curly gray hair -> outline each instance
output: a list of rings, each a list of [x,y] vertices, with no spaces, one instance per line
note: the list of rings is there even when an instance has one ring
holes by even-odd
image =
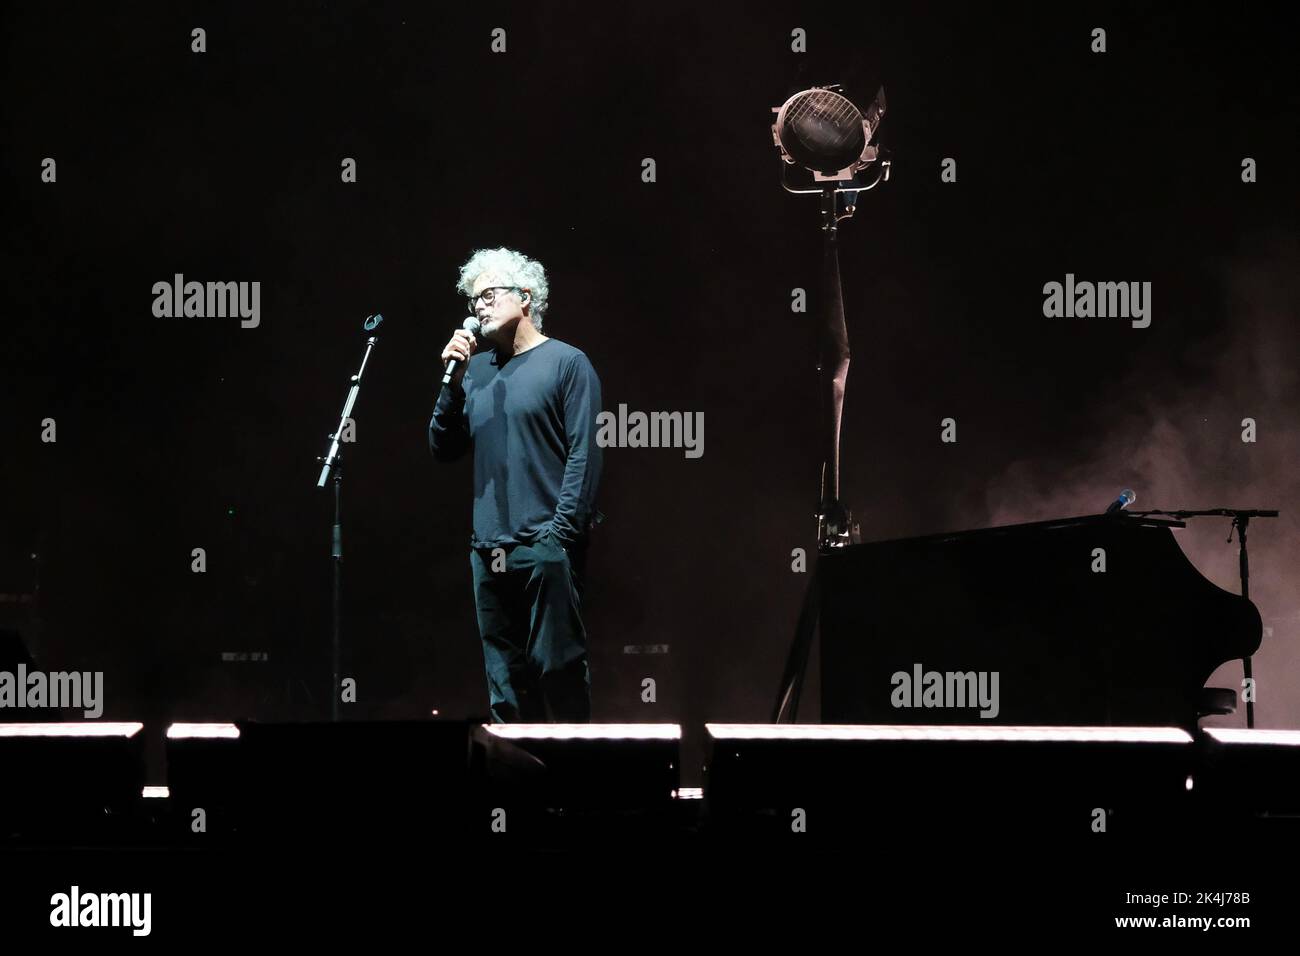
[[[529,289],[531,298],[530,317],[536,329],[541,332],[548,301],[549,288],[544,267],[541,263],[509,248],[501,247],[490,249],[477,249],[460,268],[457,288],[466,296],[472,294],[474,283],[481,274],[488,273],[498,277],[501,283]]]

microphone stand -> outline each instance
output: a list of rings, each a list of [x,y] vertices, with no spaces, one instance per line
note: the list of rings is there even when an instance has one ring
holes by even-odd
[[[1170,516],[1181,520],[1189,517],[1206,516],[1227,516],[1232,518],[1227,542],[1232,540],[1232,530],[1236,528],[1239,544],[1239,571],[1241,582],[1241,595],[1249,600],[1249,568],[1247,546],[1247,528],[1252,517],[1279,517],[1279,510],[1243,509],[1207,509],[1205,510],[1159,511],[1140,512],[1135,514]],[[1248,655],[1242,659],[1244,679],[1253,682],[1252,663],[1252,656]],[[1246,700],[1247,728],[1254,728],[1254,700]]]
[[[332,478],[334,493],[334,517],[331,540],[332,584],[332,637],[331,664],[332,682],[330,719],[335,722],[339,721],[341,650],[341,603],[343,551],[342,542],[342,474],[341,435],[350,417],[360,390],[361,380],[371,353],[377,341],[377,336],[369,336],[358,373],[350,377],[350,386],[338,424],[334,432],[328,436],[331,442],[327,455],[316,459],[323,463],[316,487],[323,487]],[[364,327],[367,331],[374,330],[383,320],[382,315],[376,314],[366,319]]]

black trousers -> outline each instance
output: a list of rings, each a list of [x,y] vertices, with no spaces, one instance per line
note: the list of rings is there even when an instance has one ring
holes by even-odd
[[[506,545],[499,549],[471,549],[470,557],[478,623],[483,645],[491,712],[493,722],[590,722],[590,679],[585,629],[580,615],[587,545],[585,539],[566,548],[549,533],[531,544]]]

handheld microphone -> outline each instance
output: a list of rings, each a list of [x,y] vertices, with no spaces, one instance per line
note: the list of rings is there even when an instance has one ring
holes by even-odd
[[[481,326],[479,321],[475,316],[470,316],[463,321],[461,328],[470,332],[477,342]],[[445,387],[450,384],[458,367],[459,360],[454,358],[448,361],[441,384]]]

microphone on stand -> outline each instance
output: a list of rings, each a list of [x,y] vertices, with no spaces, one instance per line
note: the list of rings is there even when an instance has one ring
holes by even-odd
[[[480,322],[475,316],[470,316],[463,321],[461,328],[470,332],[477,342],[481,326]],[[458,367],[459,360],[454,358],[448,361],[442,380],[443,387],[448,386],[452,380]]]
[[[1124,489],[1116,500],[1109,505],[1105,512],[1106,515],[1117,513],[1135,501],[1136,497],[1135,493],[1130,489]]]

